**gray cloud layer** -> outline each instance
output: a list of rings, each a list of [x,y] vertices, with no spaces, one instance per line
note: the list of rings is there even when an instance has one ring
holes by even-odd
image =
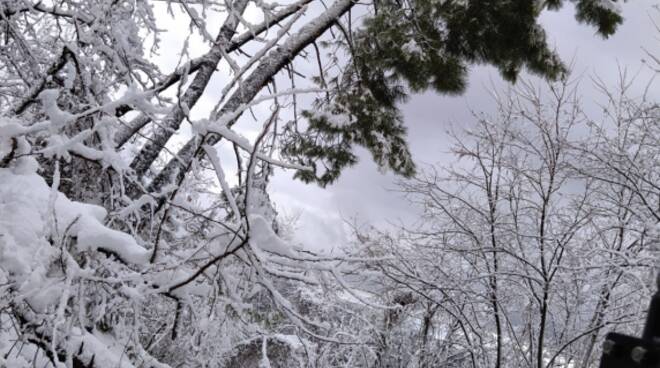
[[[273,180],[273,195],[280,211],[299,214],[297,239],[314,249],[335,247],[346,239],[346,230],[342,228],[342,218],[349,219],[355,217],[362,223],[371,223],[378,226],[386,226],[391,221],[412,221],[417,213],[415,208],[404,200],[400,194],[392,190],[398,178],[390,173],[380,173],[367,154],[362,151],[360,163],[344,173],[337,183],[325,189],[292,181],[288,173],[279,172]],[[649,68],[643,66],[643,60],[649,59],[643,48],[660,56],[659,32],[655,29],[653,19],[660,19],[660,12],[653,8],[654,0],[639,0],[622,4],[626,21],[614,36],[606,40],[596,35],[594,29],[577,23],[573,17],[573,10],[568,7],[559,12],[543,14],[542,21],[548,32],[549,38],[565,61],[573,61],[574,74],[582,78],[580,90],[590,114],[597,114],[597,102],[601,98],[589,79],[596,75],[612,87],[618,81],[620,68],[628,68],[630,75],[640,71],[638,79],[641,87],[653,74]],[[448,153],[450,146],[447,132],[452,126],[456,130],[475,121],[471,111],[489,113],[495,110],[495,102],[489,93],[489,89],[503,90],[508,87],[492,67],[476,66],[471,71],[469,88],[464,95],[456,97],[442,96],[430,93],[415,96],[402,108],[409,131],[409,142],[415,159],[418,164],[450,163],[453,158]],[[652,89],[651,94],[660,98],[660,93]]]

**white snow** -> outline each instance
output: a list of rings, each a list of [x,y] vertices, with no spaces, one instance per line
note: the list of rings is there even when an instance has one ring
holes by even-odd
[[[52,125],[51,129],[55,130],[63,126],[74,118],[74,115],[71,114],[60,109],[57,104],[57,99],[59,95],[59,90],[55,89],[48,89],[43,91],[39,94],[39,98],[44,109],[50,120]]]
[[[121,344],[111,337],[97,331],[90,333],[86,331],[75,328],[68,341],[69,351],[78,352],[82,343],[82,354],[79,354],[86,360],[90,360],[94,357],[94,368],[134,368],[134,366],[124,352],[125,344]]]
[[[402,46],[402,49],[406,52],[410,54],[421,54],[422,52],[421,48],[419,46],[415,40],[411,38],[411,39]]]
[[[342,128],[347,126],[351,124],[351,120],[349,115],[345,114],[337,114],[330,111],[326,109],[321,110],[312,112],[313,116],[318,119],[325,119],[330,126],[337,128]]]
[[[126,262],[134,264],[143,264],[147,262],[149,258],[149,252],[135,242],[134,238],[125,233],[110,229],[104,226],[96,219],[91,216],[86,216],[82,215],[76,225],[77,233],[77,246],[80,251],[102,249],[107,250],[117,254],[120,258]]]
[[[262,215],[252,214],[249,216],[250,232],[249,230],[250,244],[257,247],[259,249],[279,255],[286,256],[292,256],[293,254],[290,248],[273,230],[271,225]]]
[[[52,209],[48,206],[51,189],[42,177],[35,173],[36,165],[24,165],[14,169],[0,169],[0,251],[0,270],[10,272],[21,282],[30,278],[35,278],[37,274],[45,274],[49,258],[59,254],[58,244],[50,245],[49,239],[56,243],[66,235],[75,238],[76,250],[81,251],[93,251],[101,249],[114,253],[125,262],[133,264],[142,264],[148,262],[148,251],[137,243],[130,235],[106,227],[102,223],[107,214],[106,210],[99,206],[70,201],[60,192],[56,192]],[[47,225],[53,223],[52,229]]]

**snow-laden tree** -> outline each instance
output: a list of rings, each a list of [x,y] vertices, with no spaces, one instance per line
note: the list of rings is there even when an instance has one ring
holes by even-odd
[[[597,367],[602,337],[612,329],[638,335],[655,282],[659,241],[657,215],[660,147],[658,139],[658,105],[628,96],[630,84],[622,83],[619,93],[607,92],[604,117],[592,120],[585,113],[573,83],[565,82],[542,88],[523,83],[515,90],[499,95],[499,112],[494,116],[478,114],[475,126],[456,134],[456,164],[431,167],[401,184],[401,190],[422,210],[418,225],[405,227],[395,236],[382,234],[364,237],[365,253],[384,258],[372,265],[387,277],[383,286],[400,295],[410,295],[397,328],[386,329],[390,342],[382,348],[390,366],[401,366],[395,362],[405,356],[417,356],[420,367],[446,366],[467,367]]]
[[[605,97],[602,116],[587,120],[589,136],[573,146],[577,156],[574,169],[579,177],[592,179],[594,202],[592,211],[595,215],[591,225],[590,243],[596,247],[587,254],[589,267],[594,273],[595,282],[590,285],[590,290],[599,296],[592,301],[596,306],[590,320],[589,340],[582,345],[581,368],[595,363],[594,345],[602,335],[600,326],[606,325],[608,317],[613,314],[634,311],[636,306],[646,304],[629,297],[642,287],[648,287],[651,292],[654,286],[650,281],[658,267],[658,252],[660,245],[660,149],[659,110],[656,102],[649,98],[646,91],[638,97],[634,97],[635,80],[622,70],[617,87],[608,87],[601,81],[596,82]],[[637,335],[641,329],[639,324],[618,327],[627,329],[628,333]],[[640,285],[640,279],[647,282]]]
[[[388,336],[382,330],[378,313],[363,312],[357,306],[371,303],[353,288],[358,257],[316,255],[291,243],[268,194],[268,180],[275,169],[295,170],[298,179],[325,185],[336,179],[343,168],[355,162],[354,145],[366,147],[380,166],[410,177],[414,172],[397,103],[406,98],[406,89],[459,93],[464,86],[468,66],[474,63],[494,64],[510,81],[524,68],[549,78],[561,75],[564,67],[548,46],[537,18],[544,9],[558,9],[564,1],[382,1],[362,3],[346,0],[329,3],[303,0],[283,5],[264,1],[156,0],[37,1],[9,0],[0,2],[0,337],[1,364],[13,367],[38,365],[58,367],[279,366],[365,366],[385,363]],[[602,36],[610,35],[622,20],[612,0],[575,0],[577,20],[596,26]],[[384,306],[388,330],[403,321],[399,306],[408,305],[407,294],[393,293]],[[172,18],[184,37],[182,45],[161,44],[163,21]],[[180,59],[173,71],[155,63],[154,52],[174,55]]]

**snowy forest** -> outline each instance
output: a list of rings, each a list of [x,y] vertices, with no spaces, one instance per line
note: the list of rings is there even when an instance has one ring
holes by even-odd
[[[281,368],[324,367],[391,368],[599,368],[607,332],[640,335],[656,284],[660,238],[660,94],[653,78],[660,70],[660,44],[638,44],[644,55],[642,78],[622,62],[616,76],[585,75],[556,50],[543,17],[551,13],[586,30],[593,40],[607,44],[627,22],[625,11],[642,5],[619,0],[251,0],[0,0],[0,367],[17,368]],[[414,212],[413,220],[371,224],[368,218],[345,218],[346,237],[332,243],[298,217],[284,212],[271,182],[275,176],[320,194],[332,190],[348,171],[366,163],[397,180],[393,190]],[[439,113],[432,129],[449,132],[447,141],[432,143],[447,155],[419,159],[411,152],[421,143],[407,136],[416,123],[405,112],[406,103],[424,92],[440,102],[463,95],[468,88],[481,89],[493,99],[492,109],[471,105],[470,119],[451,124]],[[473,69],[486,66],[503,83],[492,89],[469,83]],[[660,37],[660,10],[647,8],[649,31]],[[306,231],[312,242],[300,242],[299,232]],[[599,96],[583,95],[585,84]]]

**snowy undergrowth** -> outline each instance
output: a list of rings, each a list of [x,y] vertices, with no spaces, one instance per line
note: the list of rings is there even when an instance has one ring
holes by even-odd
[[[99,251],[111,253],[130,264],[144,264],[148,258],[147,250],[138,244],[130,235],[108,228],[102,224],[107,214],[103,207],[71,201],[64,194],[49,186],[37,172],[38,164],[31,158],[22,158],[22,163],[12,168],[0,168],[0,261],[0,278],[1,292],[12,297],[3,299],[2,304],[23,302],[27,306],[21,319],[23,323],[43,323],[57,326],[64,323],[61,311],[64,307],[61,302],[68,299],[67,294],[72,292],[71,286],[75,279],[89,276],[89,272],[80,266],[72,257],[84,257],[84,253]],[[121,363],[122,355],[109,351],[106,344],[96,341],[103,336],[76,328],[68,328],[66,345],[73,352],[78,351],[82,342],[109,366],[132,366]],[[10,321],[3,315],[0,336],[0,353],[7,357],[4,366],[21,367],[33,360],[35,353],[33,348],[23,349],[19,346],[13,329],[6,328]]]

